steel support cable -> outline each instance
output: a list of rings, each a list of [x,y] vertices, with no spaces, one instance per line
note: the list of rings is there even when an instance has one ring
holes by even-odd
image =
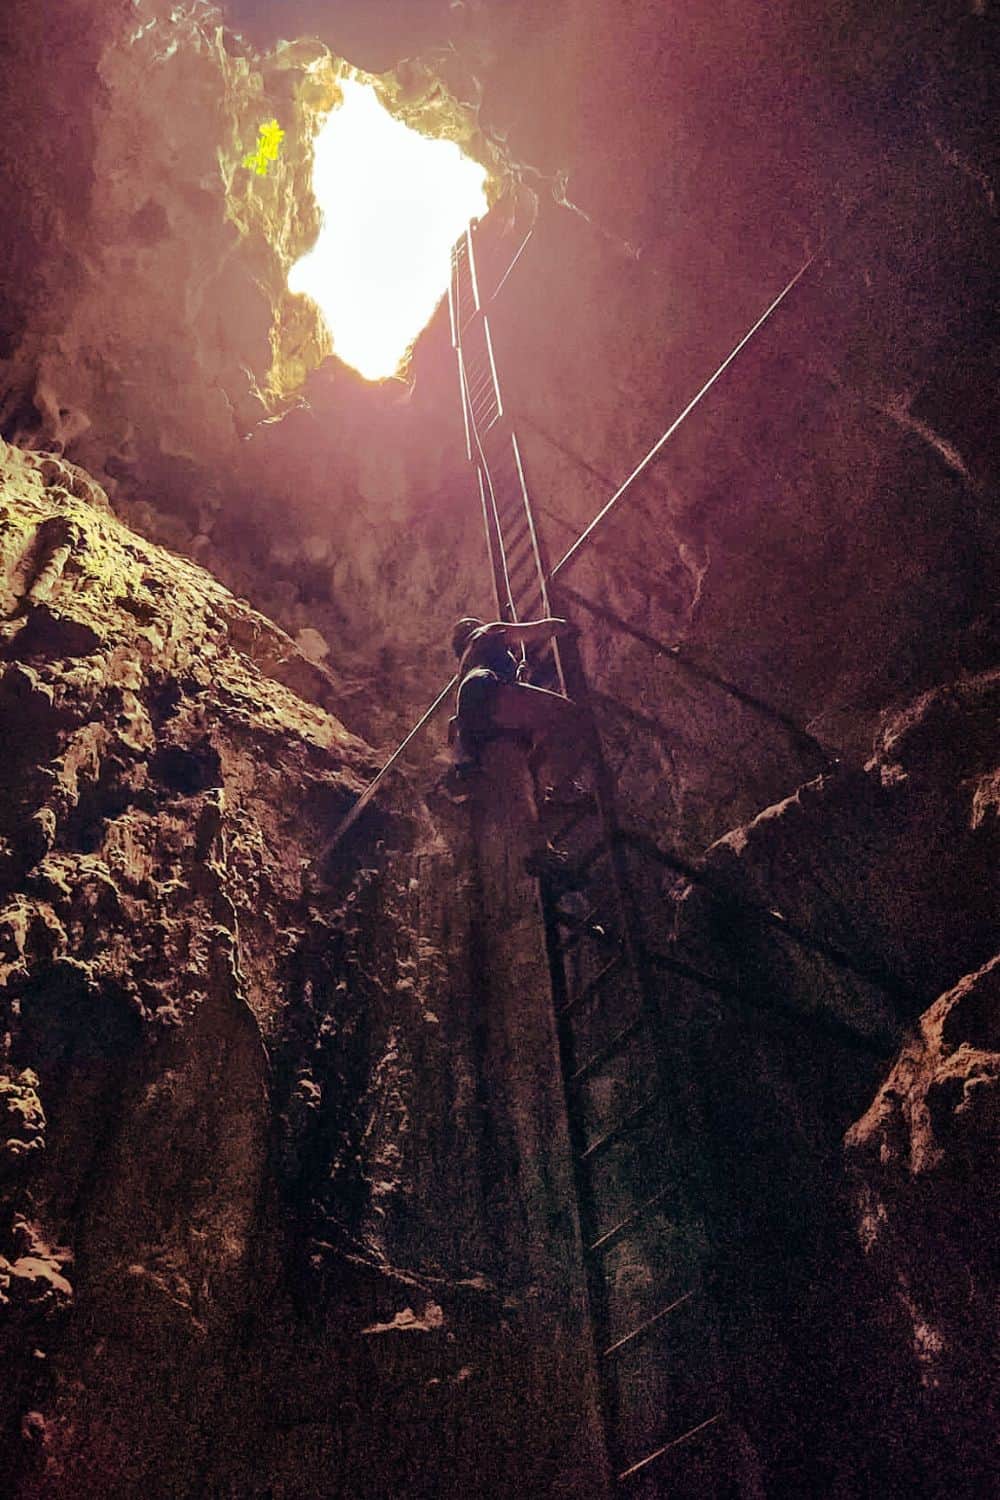
[[[457,672],[413,727],[338,825],[324,851],[327,856],[339,842],[371,801],[383,780],[418,734],[431,719],[458,684]]]
[[[549,581],[568,565],[636,479],[648,466],[707,393],[783,301],[825,248],[826,241],[805,262],[673,422],[550,572]],[[325,852],[329,854],[367,806],[385,777],[412,741],[431,719],[458,683],[457,673],[428,708],[342,820],[335,830]],[[477,429],[476,442],[485,465],[485,460]],[[465,389],[464,361],[462,370],[463,396]]]
[[[768,307],[662,435],[606,504],[602,508],[551,571],[550,580],[566,568],[582,547],[635,481],[650,464],[689,415],[724,373],[747,344],[775,311],[822,252],[825,245],[821,245],[804,263]]]

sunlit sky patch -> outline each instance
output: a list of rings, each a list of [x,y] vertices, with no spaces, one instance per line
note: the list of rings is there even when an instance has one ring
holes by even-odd
[[[485,168],[463,155],[456,143],[424,138],[387,114],[371,86],[349,79],[343,82],[344,104],[331,114],[315,139],[314,189],[324,220],[315,248],[291,269],[289,289],[309,295],[319,306],[329,330],[336,355],[371,381],[390,377],[398,371],[410,345],[429,320],[449,281],[451,247],[469,221],[486,213]]]

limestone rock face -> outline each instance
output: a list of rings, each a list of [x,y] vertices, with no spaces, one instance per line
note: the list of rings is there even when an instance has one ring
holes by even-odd
[[[446,644],[455,616],[495,613],[444,308],[416,348],[408,378],[369,386],[332,357],[314,311],[284,285],[319,222],[309,186],[311,140],[345,63],[376,71],[401,116],[461,124],[462,141],[540,207],[531,241],[491,312],[497,358],[549,562],[557,560],[795,270],[817,252],[801,283],[563,578],[626,822],[700,866],[694,884],[653,863],[636,879],[650,942],[697,964],[717,985],[674,974],[662,997],[678,1116],[690,1126],[680,1171],[697,1205],[677,1232],[716,1305],[733,1401],[766,1496],[985,1493],[981,1373],[989,1355],[996,1080],[997,705],[994,57],[989,6],[852,1],[726,5],[513,0],[294,0],[7,0],[0,8],[0,198],[0,1185],[0,1435],[19,1500],[220,1494],[435,1500],[600,1494],[595,1420],[535,899],[520,865],[528,805],[517,755],[497,752],[486,819],[436,800],[435,826],[404,779],[330,863],[324,842],[366,779],[455,668]],[[267,118],[286,131],[279,158],[262,178],[241,164]],[[617,1246],[621,1286],[649,1285],[657,1248]],[[420,745],[419,790],[433,783],[437,725]]]
[[[589,1495],[598,1441],[581,1352],[585,1341],[564,1141],[538,1121],[557,1119],[544,965],[532,883],[515,862],[516,909],[525,936],[489,986],[468,972],[486,937],[469,851],[458,859],[414,804],[369,819],[362,842],[329,866],[323,851],[339,818],[376,767],[369,750],[328,711],[339,687],[278,629],[196,566],[129,533],[94,482],[69,462],[3,446],[0,452],[0,735],[0,1343],[5,1373],[0,1409],[3,1461],[19,1495],[257,1493],[436,1496],[469,1494],[487,1465],[489,1494]],[[532,1391],[549,1392],[541,1441]]]
[[[705,1264],[714,1266],[732,1395],[762,1463],[765,1494],[865,1493],[868,1486],[976,1496],[988,1482],[996,1421],[990,1375],[995,1338],[996,1190],[996,871],[1000,862],[1000,828],[995,813],[997,677],[986,673],[923,696],[884,722],[866,772],[821,777],[716,843],[649,935],[715,977],[716,992],[664,980],[672,1058],[695,1117],[707,1237]]]
[[[259,1251],[255,1241],[269,1154],[266,1035],[275,1022],[282,946],[272,940],[254,957],[259,935],[305,912],[303,873],[370,763],[364,747],[324,710],[282,685],[282,678],[315,672],[281,633],[196,568],[143,542],[113,518],[95,485],[61,459],[21,454],[5,445],[0,453],[0,583],[3,608],[0,685],[4,777],[0,805],[0,983],[2,1014],[0,1273],[6,1451],[33,1493],[78,1493],[93,1483],[125,1490],[163,1450],[163,1373],[185,1361],[203,1369],[203,1350],[236,1326]],[[112,1414],[116,1391],[136,1404],[136,1423],[123,1429]],[[52,1339],[77,1346],[61,1366]],[[22,1448],[9,1440],[30,1411]]]
[[[998,1245],[996,1215],[1000,1072],[1000,957],[995,957],[937,999],[921,1019],[916,1035],[904,1048],[869,1110],[848,1132],[846,1142],[857,1191],[858,1228],[869,1269],[887,1302],[886,1322],[894,1327],[901,1359],[908,1359],[920,1388],[925,1441],[943,1444],[943,1456],[970,1487],[990,1486],[1000,1397],[992,1374],[998,1333],[995,1288]]]

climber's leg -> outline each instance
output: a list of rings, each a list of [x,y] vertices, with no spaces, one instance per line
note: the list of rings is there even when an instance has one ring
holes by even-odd
[[[497,683],[491,692],[490,717],[494,729],[531,734],[548,778],[556,787],[570,782],[594,756],[594,734],[590,717],[579,705],[557,693],[525,683],[509,684]]]

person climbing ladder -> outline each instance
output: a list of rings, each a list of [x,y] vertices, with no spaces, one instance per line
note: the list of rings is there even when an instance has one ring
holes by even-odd
[[[454,628],[451,645],[460,662],[456,712],[451,722],[456,773],[467,775],[479,766],[482,746],[501,735],[523,735],[530,739],[535,770],[543,766],[547,779],[555,789],[570,783],[593,753],[594,730],[587,712],[563,695],[524,681],[515,649],[541,645],[551,638],[575,637],[577,628],[561,617],[521,623],[487,622],[465,616]]]

